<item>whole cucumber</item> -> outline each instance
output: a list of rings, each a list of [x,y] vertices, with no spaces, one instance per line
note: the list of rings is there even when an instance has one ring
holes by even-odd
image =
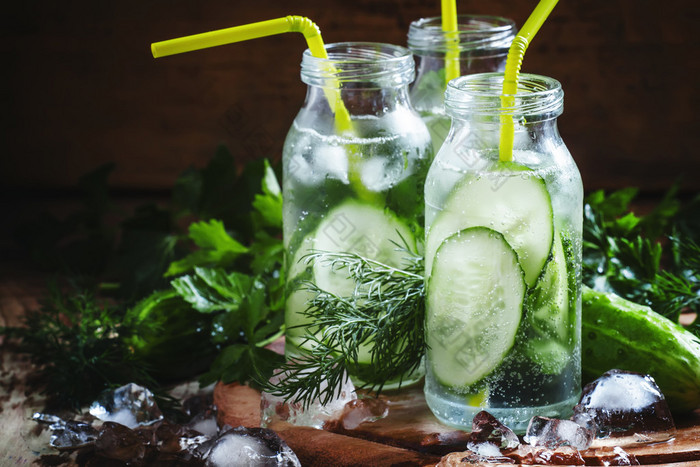
[[[584,381],[591,381],[606,371],[614,368],[648,374],[653,377],[664,395],[671,410],[675,412],[692,411],[700,406],[700,339],[680,325],[655,312],[651,308],[631,302],[611,293],[598,292],[584,286],[582,293],[582,365]]]

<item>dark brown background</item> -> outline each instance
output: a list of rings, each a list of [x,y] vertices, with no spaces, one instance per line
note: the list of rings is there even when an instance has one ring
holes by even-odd
[[[204,165],[222,142],[241,158],[279,157],[285,134],[304,97],[305,87],[299,79],[299,61],[306,44],[300,34],[268,38],[155,60],[150,55],[150,42],[292,14],[308,16],[320,26],[326,42],[367,40],[405,45],[409,22],[420,17],[439,15],[439,1],[395,0],[222,1],[148,0],[39,2],[14,2],[3,7],[3,153],[0,164],[1,187],[13,193],[30,189],[60,189],[73,186],[78,176],[104,162],[117,161],[118,167],[112,179],[117,189],[143,191],[167,189],[187,165]],[[580,168],[587,190],[635,185],[651,193],[662,192],[682,174],[687,190],[699,189],[698,128],[699,16],[695,0],[561,0],[526,54],[523,70],[560,79],[565,91],[565,112],[559,122],[561,132]],[[459,13],[485,13],[512,17],[520,27],[536,4],[536,0],[458,0]]]

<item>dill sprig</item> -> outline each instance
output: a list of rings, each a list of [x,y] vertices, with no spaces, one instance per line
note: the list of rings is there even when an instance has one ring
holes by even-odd
[[[399,386],[404,376],[419,368],[425,351],[423,324],[424,316],[424,282],[422,257],[408,248],[396,246],[406,253],[404,267],[395,267],[352,253],[313,252],[303,259],[307,264],[320,263],[336,272],[344,271],[356,284],[351,296],[343,297],[322,289],[312,282],[306,282],[304,286],[313,294],[304,313],[313,323],[318,332],[309,332],[304,346],[312,349],[302,356],[289,361],[281,367],[279,381],[267,383],[265,390],[294,403],[299,403],[306,407],[314,401],[326,404],[339,393],[343,379],[348,377],[346,371],[365,381],[362,387],[379,394],[388,381],[399,381]],[[360,352],[370,353],[370,364],[360,362]]]
[[[139,359],[122,343],[122,325],[123,313],[104,302],[99,301],[92,295],[84,292],[70,293],[63,292],[56,284],[50,284],[49,297],[41,310],[28,312],[24,318],[24,326],[0,329],[3,333],[20,339],[19,349],[31,354],[31,360],[37,367],[37,381],[49,397],[49,405],[77,409],[93,400],[102,390],[131,382],[151,386],[155,385],[147,370],[145,362]]]

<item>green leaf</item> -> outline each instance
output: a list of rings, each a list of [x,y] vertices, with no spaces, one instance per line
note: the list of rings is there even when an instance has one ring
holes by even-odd
[[[280,187],[275,174],[268,161],[264,160],[265,169],[264,176],[262,180],[262,194],[256,194],[253,202],[253,206],[258,214],[261,221],[262,226],[269,227],[276,227],[280,228],[282,225],[282,195]]]
[[[226,231],[222,222],[215,220],[211,220],[208,222],[197,222],[190,225],[189,231],[189,235],[196,245],[204,249],[208,249],[224,251],[231,251],[235,253],[243,253],[248,250],[229,235]]]
[[[170,281],[173,287],[181,297],[193,306],[197,311],[208,313],[219,311],[237,311],[245,299],[250,288],[250,278],[244,274],[236,273],[227,274],[220,269],[195,268],[195,274],[182,276]]]
[[[639,224],[641,219],[631,212],[619,218],[614,221],[615,230],[622,235],[628,234],[634,230]]]
[[[284,361],[284,357],[268,349],[236,344],[225,348],[213,363],[210,371],[200,378],[200,385],[206,385],[221,380],[225,385],[233,382],[246,383],[256,383],[268,380],[275,368],[279,367]]]
[[[637,188],[630,187],[618,190],[606,196],[602,190],[597,191],[592,193],[586,197],[586,203],[592,206],[593,208],[607,219],[612,219],[624,214],[629,208],[630,203],[636,196],[638,192]]]
[[[250,247],[249,251],[253,259],[250,264],[252,270],[255,274],[272,273],[279,270],[283,264],[284,246],[282,241],[279,237],[274,237],[261,230],[256,234],[255,241]]]
[[[207,370],[218,351],[211,341],[213,315],[198,312],[173,289],[157,292],[140,301],[133,307],[127,310],[122,323],[124,342],[138,358],[147,363],[151,369],[150,373],[162,381],[180,380],[198,375]]]
[[[226,231],[223,222],[214,219],[190,224],[189,237],[200,249],[188,254],[185,258],[171,263],[165,274],[166,277],[182,274],[189,271],[198,266],[212,266],[225,267],[233,263],[241,254],[246,253],[248,249],[230,236]]]

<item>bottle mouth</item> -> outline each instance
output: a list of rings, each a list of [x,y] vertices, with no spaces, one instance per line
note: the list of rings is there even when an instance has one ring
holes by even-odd
[[[506,54],[516,33],[515,21],[503,17],[484,15],[458,15],[458,32],[446,32],[442,30],[441,17],[435,17],[423,18],[412,22],[409,27],[408,38],[408,46],[415,54],[420,56],[439,55],[446,53],[448,49],[453,50],[457,41],[459,51],[472,55],[487,56]]]
[[[447,114],[453,117],[462,118],[473,116],[497,116],[508,114],[516,118],[524,118],[529,122],[554,118],[558,117],[563,111],[563,101],[564,93],[558,80],[544,76],[532,74],[519,74],[517,91],[513,96],[512,105],[508,107],[503,107],[502,92],[504,77],[504,73],[481,73],[457,78],[448,83],[445,95],[445,109]]]
[[[404,47],[389,44],[368,42],[345,42],[326,44],[327,58],[314,57],[308,49],[303,54],[301,66],[301,78],[304,83],[315,86],[341,88],[352,86],[365,89],[372,88],[398,87],[410,84],[415,76],[415,63],[411,51]]]

